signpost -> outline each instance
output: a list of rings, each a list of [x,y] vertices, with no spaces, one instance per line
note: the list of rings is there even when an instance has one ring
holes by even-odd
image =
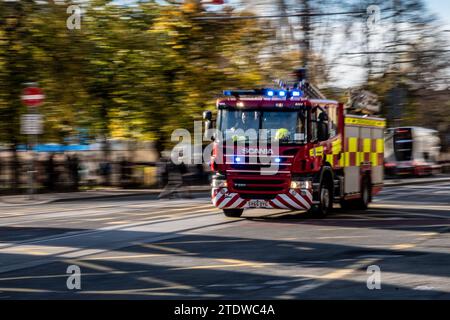
[[[21,99],[23,104],[28,107],[28,114],[22,115],[21,120],[21,133],[28,135],[28,143],[31,153],[29,168],[28,172],[29,176],[29,192],[30,200],[34,198],[34,180],[35,169],[34,171],[35,153],[33,150],[33,146],[37,146],[38,142],[38,135],[43,133],[42,119],[42,115],[38,113],[37,109],[44,101],[45,96],[44,95],[42,89],[40,89],[36,83],[29,83],[22,93]]]
[[[42,115],[38,114],[26,114],[21,116],[21,132],[22,134],[31,135],[38,135],[43,133],[43,122]]]

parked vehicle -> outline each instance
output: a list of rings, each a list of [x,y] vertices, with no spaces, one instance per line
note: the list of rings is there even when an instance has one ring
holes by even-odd
[[[385,156],[385,172],[387,176],[402,176],[406,175],[415,176],[420,176],[429,175],[440,172],[442,166],[438,164],[440,150],[440,139],[436,130],[419,127],[399,127],[395,128],[387,128],[385,136],[385,143],[386,147]]]

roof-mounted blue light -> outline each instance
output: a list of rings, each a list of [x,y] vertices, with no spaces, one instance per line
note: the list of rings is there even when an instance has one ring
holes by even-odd
[[[303,96],[303,92],[300,90],[294,89],[296,90],[292,90],[291,93],[290,91],[291,97],[295,98],[299,98]]]
[[[273,97],[275,95],[275,91],[273,90],[268,90],[267,89],[266,94],[268,97]]]
[[[285,90],[279,90],[278,92],[278,96],[282,98],[286,97],[286,93],[287,94]]]
[[[223,93],[224,96],[232,96],[232,94],[231,90],[224,90]]]

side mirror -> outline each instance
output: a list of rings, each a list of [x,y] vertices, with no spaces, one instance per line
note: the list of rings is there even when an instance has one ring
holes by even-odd
[[[206,111],[204,111],[203,114],[203,119],[206,121],[211,121],[212,119],[212,112],[208,110]]]
[[[214,135],[211,135],[211,129],[213,129],[212,118],[212,112],[208,110],[203,112],[204,126],[204,139],[206,140],[210,140],[214,141],[215,139]]]

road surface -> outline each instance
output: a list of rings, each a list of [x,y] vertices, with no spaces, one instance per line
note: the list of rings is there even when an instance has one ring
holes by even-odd
[[[0,299],[254,299],[450,299],[450,183],[386,187],[366,212],[337,210],[325,219],[314,219],[300,212],[249,210],[239,219],[226,218],[211,205],[208,198],[162,200],[141,196],[114,199],[74,201],[41,205],[0,207]],[[380,267],[381,289],[368,290],[367,283],[369,266]],[[80,267],[80,289],[67,289],[68,269],[72,265]]]

